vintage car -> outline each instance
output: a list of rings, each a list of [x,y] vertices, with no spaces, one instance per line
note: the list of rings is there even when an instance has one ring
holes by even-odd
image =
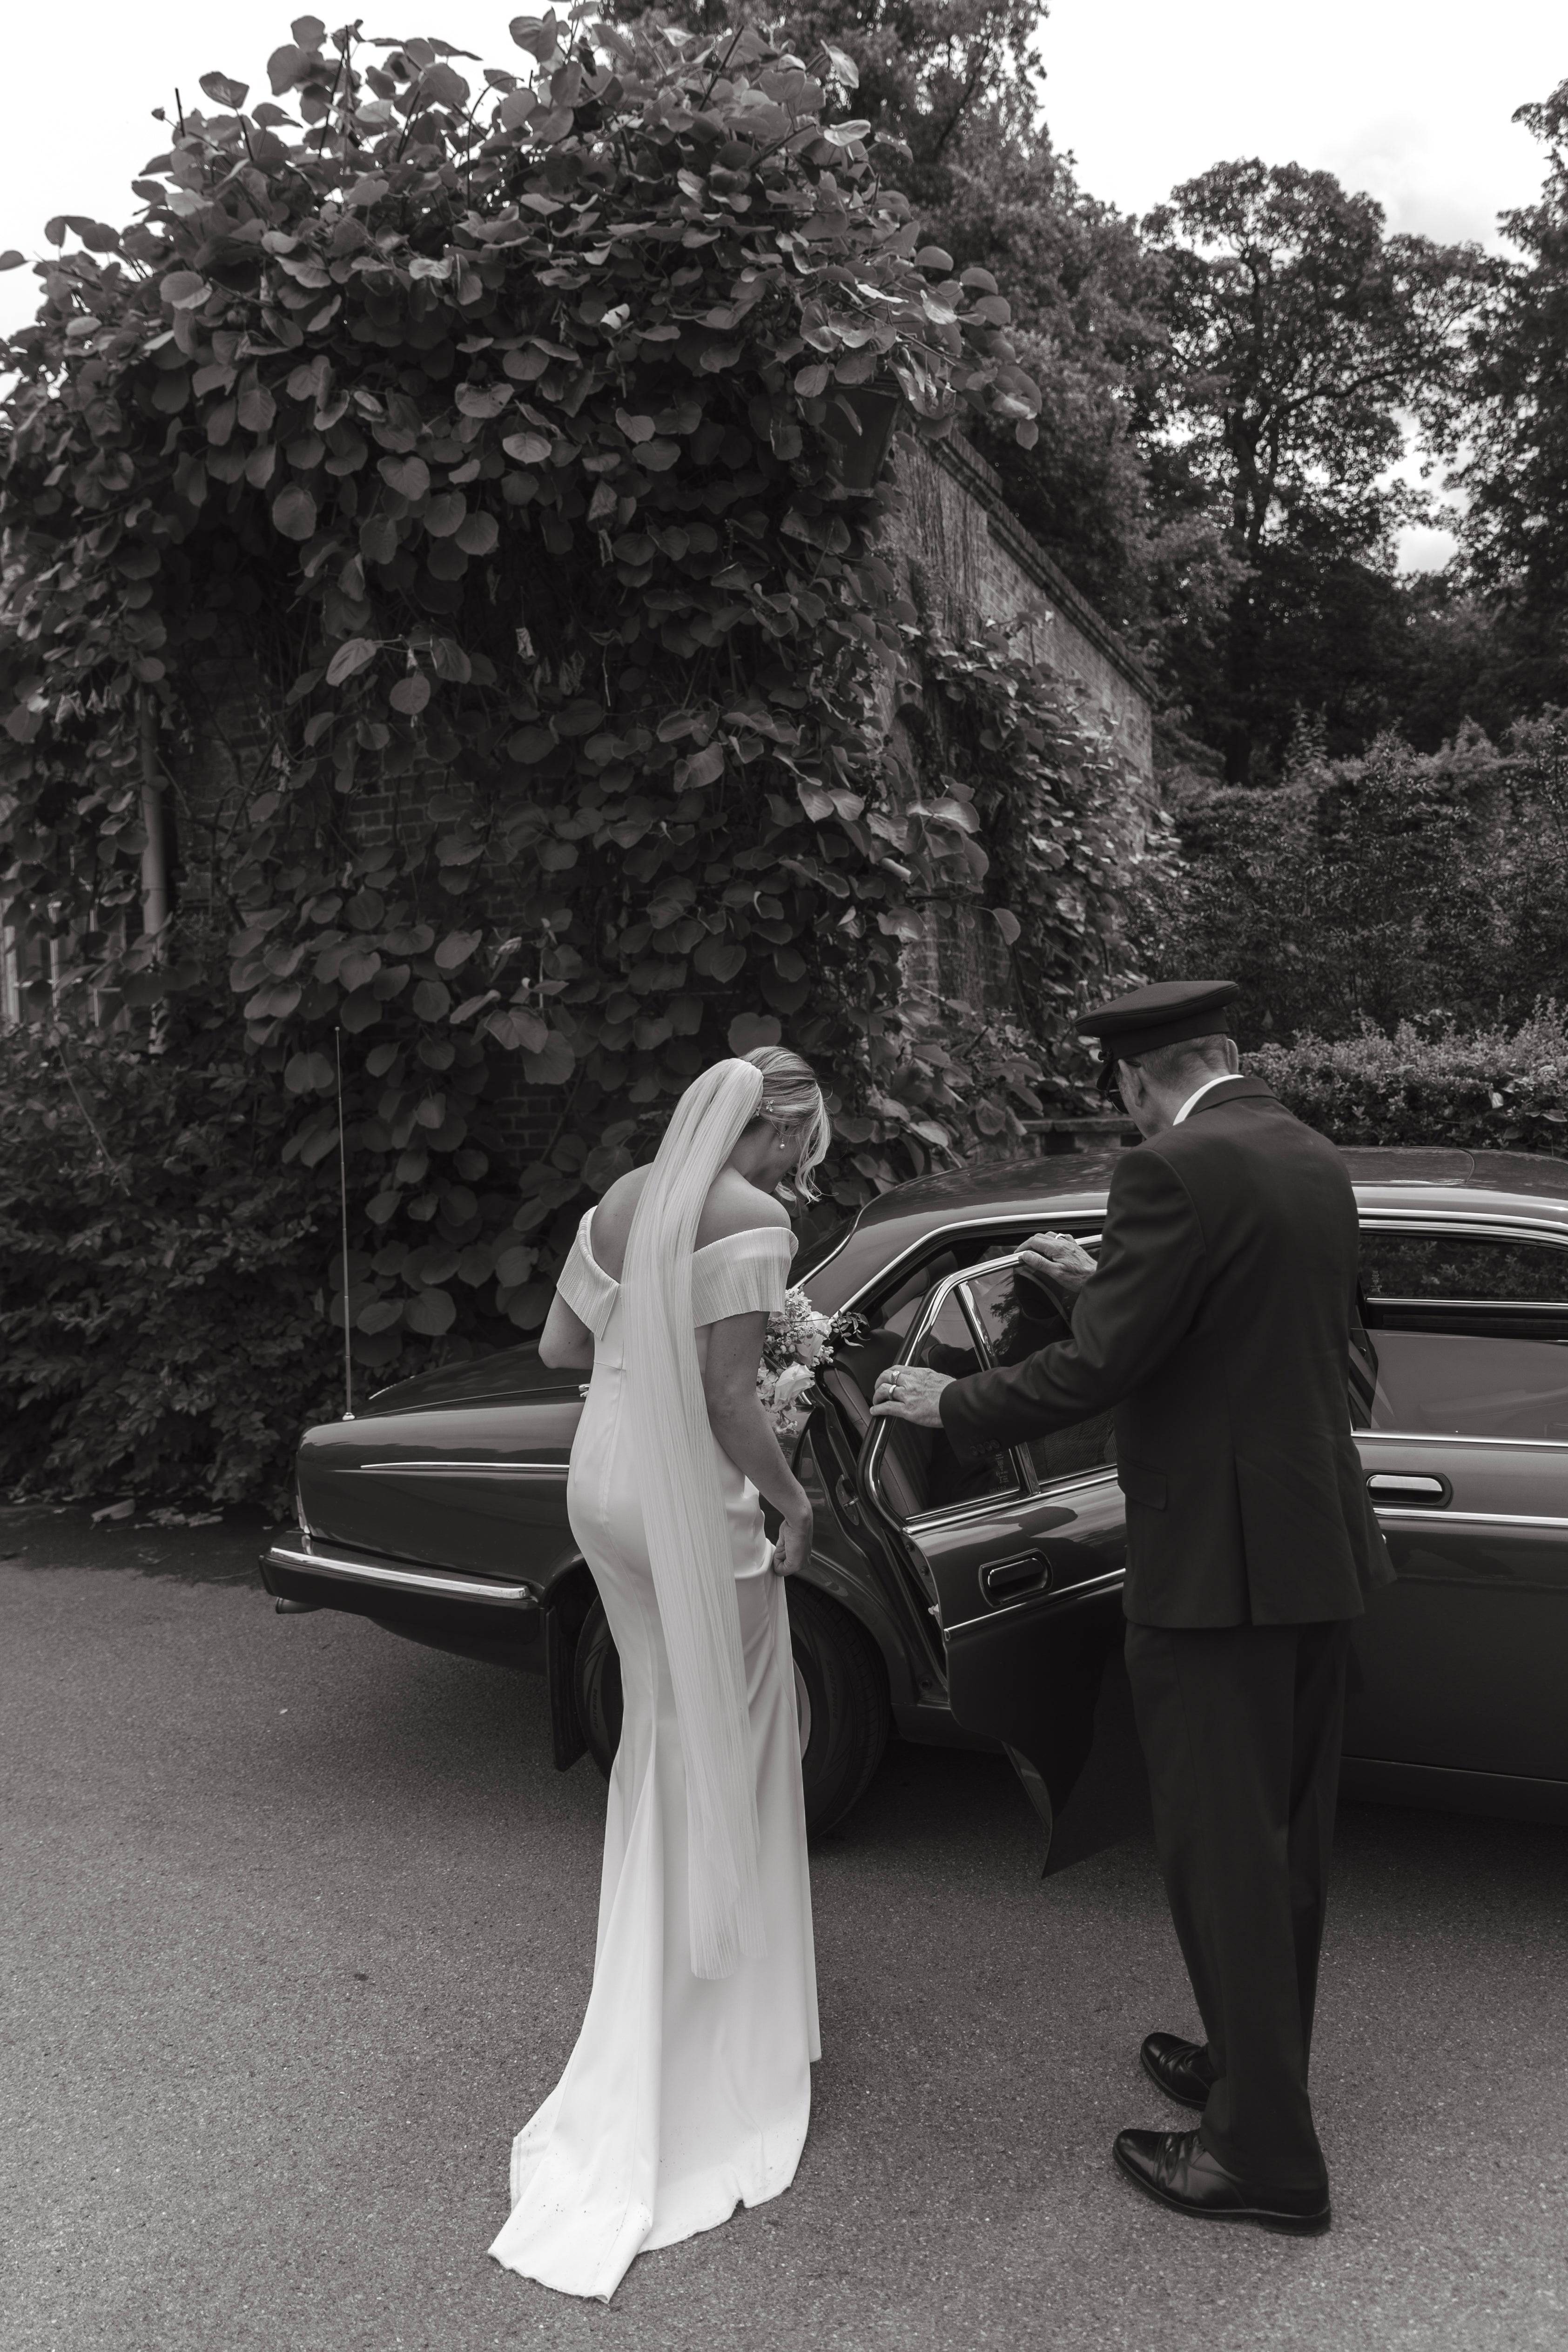
[[[1114,1155],[1102,1151],[982,1166],[900,1186],[801,1256],[796,1276],[821,1309],[858,1308],[867,1336],[824,1373],[797,1460],[816,1507],[814,1556],[788,1588],[809,1818],[818,1832],[843,1817],[867,1786],[892,1728],[904,1739],[1005,1750],[1049,1833],[1088,1753],[1103,1666],[1120,1639],[1124,1521],[1109,1414],[962,1466],[941,1435],[870,1419],[867,1402],[878,1370],[901,1360],[956,1371],[1012,1360],[1062,1332],[1059,1308],[1016,1269],[1019,1243],[1048,1226],[1095,1246]],[[1568,1163],[1549,1158],[1444,1150],[1360,1150],[1346,1153],[1363,1223],[1363,1320],[1346,1372],[1351,1417],[1370,1491],[1400,1573],[1357,1626],[1343,1785],[1373,1798],[1568,1821]],[[523,1346],[383,1391],[356,1418],[310,1429],[298,1454],[299,1534],[267,1551],[262,1577],[282,1610],[335,1606],[428,1643],[543,1673],[558,1767],[588,1752],[607,1771],[618,1735],[620,1692],[615,1648],[564,1511],[566,1468],[582,1390]]]

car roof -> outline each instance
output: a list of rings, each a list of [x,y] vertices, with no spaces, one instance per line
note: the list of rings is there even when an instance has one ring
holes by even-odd
[[[896,1186],[866,1207],[826,1257],[804,1276],[815,1304],[829,1313],[856,1295],[886,1266],[930,1236],[955,1225],[1071,1219],[1102,1213],[1118,1148],[978,1162]],[[1447,1202],[1468,1215],[1527,1216],[1531,1222],[1558,1226],[1568,1238],[1568,1161],[1545,1155],[1468,1150],[1459,1147],[1346,1147],[1342,1154],[1364,1207],[1431,1216]]]

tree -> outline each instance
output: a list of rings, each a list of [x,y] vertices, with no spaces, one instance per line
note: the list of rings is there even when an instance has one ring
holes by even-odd
[[[1143,225],[1164,269],[1163,309],[1170,341],[1162,413],[1152,420],[1152,435],[1223,501],[1227,546],[1240,571],[1217,659],[1194,659],[1188,679],[1201,731],[1222,755],[1227,780],[1241,782],[1277,760],[1297,720],[1293,702],[1280,700],[1275,646],[1283,617],[1298,606],[1309,576],[1329,601],[1361,571],[1387,572],[1395,524],[1421,509],[1420,496],[1389,474],[1405,446],[1403,419],[1449,353],[1473,298],[1479,263],[1475,251],[1385,233],[1382,210],[1369,196],[1348,194],[1331,173],[1248,160],[1220,164],[1182,186]]]
[[[1051,140],[1040,109],[1037,8],[1027,0],[807,0],[784,18],[784,35],[802,58],[824,45],[852,61],[858,80],[839,103],[871,126],[868,147],[884,181],[906,194],[923,231],[960,270],[984,269],[1009,307],[1017,352],[1041,391],[1040,436],[1027,449],[976,415],[964,425],[1001,476],[1012,508],[1096,605],[1157,661],[1168,616],[1179,610],[1188,622],[1215,604],[1217,538],[1200,500],[1152,500],[1140,429],[1151,406],[1165,331],[1150,301],[1159,286],[1132,221],[1086,194]],[[681,15],[703,32],[743,17],[742,0],[700,0]]]
[[[1566,79],[1544,100],[1515,113],[1547,149],[1546,175],[1540,202],[1504,215],[1501,227],[1518,252],[1492,262],[1469,342],[1468,367],[1435,405],[1437,428],[1458,463],[1455,478],[1468,498],[1461,529],[1467,568],[1500,622],[1521,707],[1568,698],[1568,85]]]

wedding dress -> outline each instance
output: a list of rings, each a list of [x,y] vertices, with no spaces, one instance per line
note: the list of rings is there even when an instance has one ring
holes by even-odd
[[[685,1407],[698,1456],[677,1478],[679,1506],[706,1486],[724,1578],[713,1586],[709,1649],[679,1612],[693,1575],[667,1542],[662,1609],[657,1536],[659,1486],[672,1472],[657,1430],[671,1397],[639,1398],[627,1349],[627,1299],[592,1254],[592,1211],[582,1219],[559,1288],[595,1339],[593,1376],[569,1467],[568,1516],[605,1606],[621,1664],[625,1721],[609,1790],[594,1981],[580,2036],[559,2084],[515,2139],[510,2162],[511,2214],[489,2251],[504,2265],[556,2290],[608,2301],[637,2253],[669,2245],[783,2192],[794,2178],[808,2124],[811,2062],[820,2055],[799,1742],[784,1580],[773,1574],[756,1491],[712,1438],[699,1385],[710,1324],[729,1316],[782,1306],[794,1239],[783,1227],[743,1232],[693,1252],[686,1237],[654,1236],[667,1259],[655,1278],[686,1303]],[[733,1147],[761,1082],[749,1065],[728,1063],[717,1135],[709,1106],[706,1160]],[[723,1739],[732,1728],[740,1782],[722,1782]],[[639,1229],[635,1221],[622,1280],[631,1285]]]

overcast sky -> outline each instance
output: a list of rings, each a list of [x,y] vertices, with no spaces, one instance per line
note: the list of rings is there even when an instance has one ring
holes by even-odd
[[[1511,112],[1568,77],[1568,9],[1558,0],[1056,0],[1041,29],[1047,111],[1058,143],[1075,152],[1083,184],[1128,210],[1142,211],[1214,161],[1245,154],[1328,168],[1384,203],[1393,226],[1444,237],[1493,238],[1498,211],[1530,200],[1541,185],[1540,154]],[[74,7],[37,5],[10,20],[5,56],[13,100],[0,152],[0,246],[40,252],[45,220],[66,211],[123,222],[135,205],[126,184],[161,142],[150,112],[178,87],[192,100],[201,73],[217,68],[265,92],[265,57],[289,35],[286,7],[232,0],[220,10],[188,0],[153,0],[139,10],[85,0]],[[514,7],[441,0],[426,20],[364,19],[374,31],[430,32],[505,63],[515,54],[505,28]],[[29,271],[0,277],[0,330],[21,324],[34,307]],[[1406,551],[1416,560],[1441,552],[1418,542]]]
[[[1130,210],[1146,211],[1175,184],[1217,160],[1247,155],[1327,169],[1383,202],[1393,226],[1447,239],[1493,239],[1496,214],[1531,199],[1542,184],[1540,149],[1511,114],[1568,77],[1568,7],[1551,0],[1055,0],[1041,33],[1047,115],[1057,142],[1077,153],[1083,184]]]

